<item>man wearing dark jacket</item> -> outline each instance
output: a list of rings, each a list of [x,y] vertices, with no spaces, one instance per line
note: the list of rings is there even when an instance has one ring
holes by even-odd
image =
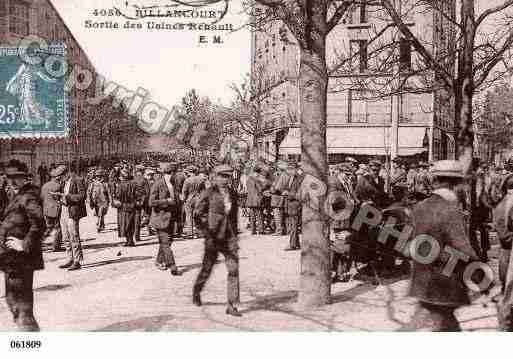
[[[66,167],[62,165],[53,169],[50,173],[51,180],[43,185],[41,191],[41,198],[43,202],[43,212],[46,223],[47,231],[48,235],[51,237],[53,245],[53,250],[56,252],[61,251],[62,243],[62,235],[59,221],[61,208],[60,197],[52,193],[61,192],[62,188],[62,177],[66,171]]]
[[[60,220],[62,235],[64,240],[67,244],[68,262],[58,267],[72,271],[77,270],[81,268],[81,263],[83,256],[79,230],[79,220],[87,216],[85,201],[86,195],[86,190],[84,181],[74,173],[70,171],[66,180],[64,181],[63,192],[58,194],[62,205],[61,210]]]
[[[263,217],[263,192],[269,189],[270,185],[269,181],[262,175],[263,169],[258,165],[256,165],[253,172],[247,177],[246,184],[247,196],[245,205],[249,210],[249,221],[251,229],[253,235],[259,234],[263,234],[264,230]]]
[[[149,203],[152,210],[150,221],[150,225],[157,230],[157,235],[159,242],[159,249],[157,254],[156,263],[157,267],[162,270],[170,269],[172,275],[177,276],[181,274],[176,265],[174,255],[171,247],[175,233],[174,229],[178,214],[178,207],[176,193],[173,182],[173,175],[177,169],[176,163],[161,164],[164,173],[163,177],[155,181],[151,189]]]
[[[135,220],[134,218],[135,229],[134,238],[136,242],[140,241],[140,237],[142,218],[144,207],[145,209],[148,204],[150,192],[150,186],[148,180],[144,176],[144,166],[136,166],[135,172],[134,181],[138,195],[139,200],[136,207],[135,212]]]
[[[463,171],[459,162],[453,160],[435,161],[432,171],[435,189],[430,197],[416,205],[413,212],[415,238],[422,236],[427,236],[437,241],[442,251],[447,247],[469,256],[470,261],[477,260],[477,256],[470,243],[465,226],[465,219],[456,189],[461,185],[464,177]],[[418,261],[413,261],[410,295],[418,299],[417,310],[410,324],[404,329],[413,330],[454,331],[460,330],[459,324],[453,312],[459,307],[470,304],[468,290],[463,281],[463,270],[457,266],[452,275],[447,276],[442,272],[447,263],[439,257],[430,264],[423,264]]]
[[[300,199],[301,192],[301,188],[303,177],[298,174],[297,169],[298,165],[294,162],[290,162],[288,166],[287,173],[289,177],[289,181],[286,185],[285,189],[283,193],[286,198],[285,210],[287,223],[287,231],[289,235],[289,246],[285,250],[289,251],[300,250],[299,229],[301,221],[301,197]]]
[[[24,170],[10,168],[6,171],[17,193],[7,207],[5,211],[5,218],[0,227],[0,268],[5,274],[5,296],[7,304],[13,316],[14,321],[20,331],[38,331],[39,327],[33,312],[34,297],[33,292],[33,274],[35,270],[40,270],[44,268],[42,253],[42,239],[45,229],[41,200],[39,196],[39,188],[31,184],[23,184],[27,174]]]
[[[195,214],[195,222],[205,236],[205,246],[202,267],[193,288],[193,303],[198,306],[202,305],[200,294],[210,275],[219,253],[224,254],[228,275],[227,295],[228,301],[226,315],[241,316],[235,305],[239,302],[239,266],[237,233],[238,225],[238,213],[237,196],[231,185],[233,170],[229,165],[221,165],[215,168],[215,183],[210,187],[201,193],[197,202]]]

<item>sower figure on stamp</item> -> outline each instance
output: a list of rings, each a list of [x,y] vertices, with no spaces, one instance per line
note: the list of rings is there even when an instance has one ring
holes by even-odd
[[[5,211],[5,218],[0,227],[0,270],[5,273],[5,296],[7,304],[13,316],[14,321],[20,331],[38,331],[39,327],[33,313],[34,296],[33,291],[33,275],[35,270],[40,270],[44,268],[41,244],[45,228],[42,205],[39,195],[39,188],[31,184],[25,185],[26,171],[15,168],[7,168],[6,172],[17,193],[7,207]]]
[[[213,185],[201,193],[196,206],[195,221],[199,229],[203,232],[205,239],[205,246],[202,266],[193,288],[193,303],[198,306],[202,305],[200,294],[210,275],[219,253],[224,255],[228,273],[227,295],[228,299],[226,314],[237,316],[241,316],[235,305],[239,302],[239,266],[237,233],[238,223],[238,213],[237,196],[231,185],[233,170],[229,165],[220,165],[214,169],[216,178]]]
[[[172,275],[176,276],[181,275],[176,265],[174,255],[171,247],[173,240],[175,224],[179,214],[176,193],[172,182],[173,176],[177,169],[177,165],[174,163],[162,164],[164,176],[156,181],[151,188],[149,204],[152,208],[152,214],[150,220],[150,225],[157,230],[157,235],[159,242],[159,248],[156,260],[157,267],[161,270],[165,270],[170,269]]]

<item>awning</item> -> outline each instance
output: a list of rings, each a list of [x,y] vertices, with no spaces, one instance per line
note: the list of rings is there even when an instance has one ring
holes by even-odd
[[[385,155],[390,152],[390,128],[376,127],[340,127],[336,128],[328,128],[327,133],[328,154],[380,155]],[[398,137],[399,144],[398,156],[409,156],[421,153],[425,150],[422,145],[425,132],[425,127],[400,127]],[[280,146],[280,155],[301,154],[300,144],[301,138],[301,132],[300,128],[290,128],[289,132]]]

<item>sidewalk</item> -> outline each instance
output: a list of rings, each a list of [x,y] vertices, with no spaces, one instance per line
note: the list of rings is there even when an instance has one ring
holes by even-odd
[[[172,277],[170,273],[157,270],[154,265],[154,257],[158,247],[155,237],[145,237],[137,248],[122,248],[114,230],[115,211],[110,211],[107,227],[109,231],[98,236],[94,232],[93,217],[83,220],[84,256],[84,270],[69,272],[57,268],[65,259],[65,253],[45,253],[46,269],[37,273],[35,281],[35,313],[43,331],[297,331],[386,331],[399,329],[413,314],[413,299],[404,296],[409,282],[405,278],[388,281],[378,286],[356,281],[335,284],[332,288],[333,303],[317,310],[306,312],[296,311],[295,306],[299,277],[299,252],[283,252],[288,242],[287,237],[253,236],[244,233],[240,238],[241,319],[224,314],[226,297],[226,270],[221,256],[202,295],[204,304],[200,309],[191,303],[192,286],[201,265],[203,247],[202,240],[177,241],[173,245],[178,265],[185,273],[180,277]],[[471,306],[462,309],[456,314],[465,330],[497,330],[496,305],[490,302],[488,297],[483,297]],[[3,297],[0,301],[0,330],[13,330],[10,315]],[[3,276],[0,280],[0,296],[3,296]]]

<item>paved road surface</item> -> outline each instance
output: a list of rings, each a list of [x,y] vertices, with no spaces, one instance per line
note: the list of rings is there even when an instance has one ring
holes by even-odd
[[[135,248],[122,248],[115,229],[115,211],[109,211],[107,223],[107,231],[99,235],[95,233],[93,216],[84,219],[81,224],[85,260],[82,271],[69,272],[58,268],[66,259],[65,253],[45,253],[46,269],[37,273],[35,280],[35,313],[43,331],[260,331],[279,330],[302,331],[349,331],[398,330],[413,314],[413,300],[405,296],[407,278],[390,280],[377,286],[359,281],[335,284],[332,289],[334,303],[312,312],[296,311],[294,301],[297,295],[299,264],[299,252],[285,252],[288,241],[287,237],[253,236],[244,233],[240,238],[241,310],[243,314],[242,319],[224,315],[226,295],[226,270],[224,264],[217,265],[202,297],[205,306],[198,308],[191,304],[192,285],[200,267],[202,254],[202,240],[177,241],[173,245],[177,262],[184,274],[180,277],[172,277],[169,273],[157,270],[154,265],[157,243],[154,236],[149,237],[143,232],[143,241]],[[458,317],[463,328],[470,330],[496,330],[496,306],[486,297],[481,297],[471,306],[458,311]],[[13,330],[11,318],[4,300],[0,299],[0,330]],[[0,280],[0,297],[4,294],[3,276]]]

